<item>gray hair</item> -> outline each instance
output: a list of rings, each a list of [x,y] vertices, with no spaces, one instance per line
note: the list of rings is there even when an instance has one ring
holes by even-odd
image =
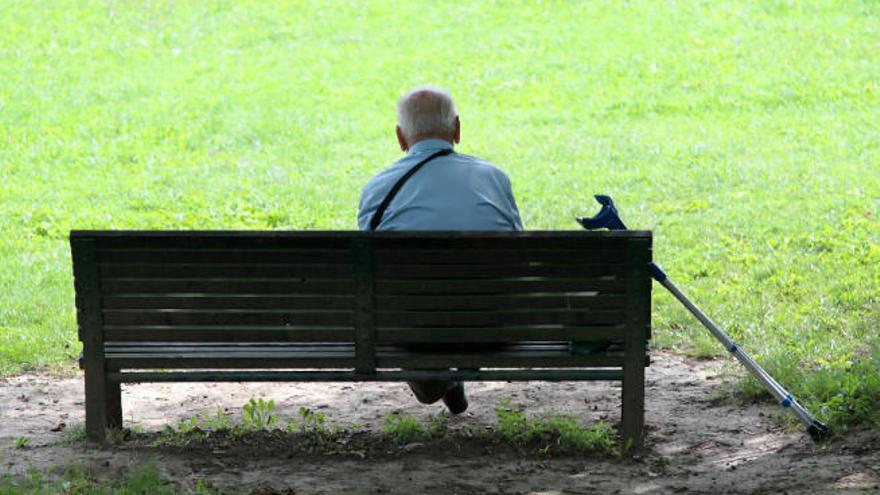
[[[415,88],[403,95],[397,102],[398,125],[406,138],[411,139],[417,136],[436,134],[447,134],[455,131],[455,119],[458,115],[451,93],[447,90],[433,86],[427,85]]]

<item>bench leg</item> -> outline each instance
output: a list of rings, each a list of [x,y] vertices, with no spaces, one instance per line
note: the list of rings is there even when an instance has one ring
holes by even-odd
[[[122,416],[121,393],[121,384],[117,382],[106,382],[105,386],[106,402],[105,414],[108,428],[115,429],[122,429]]]
[[[636,363],[626,363],[624,370],[622,408],[622,428],[624,447],[628,448],[628,452],[634,452],[640,450],[644,444],[644,398],[645,394],[644,352],[634,355],[642,358]]]
[[[85,375],[86,432],[89,439],[96,441],[103,441],[108,428],[118,429],[122,427],[121,384],[108,381],[106,375],[106,370],[99,365],[86,367]]]
[[[95,441],[103,441],[105,437],[105,432],[108,425],[107,413],[108,409],[106,376],[103,369],[96,366],[92,366],[85,369],[85,392],[86,434],[89,439]]]

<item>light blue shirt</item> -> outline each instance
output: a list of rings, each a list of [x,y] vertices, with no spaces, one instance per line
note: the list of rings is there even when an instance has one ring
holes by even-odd
[[[453,153],[435,158],[427,163],[404,184],[387,208],[377,230],[524,230],[508,177],[500,168],[486,161],[465,154]],[[368,230],[373,215],[397,180],[418,162],[439,150],[452,148],[452,144],[442,139],[430,139],[414,143],[406,156],[390,166],[369,181],[363,188],[359,206],[358,223],[360,230]]]

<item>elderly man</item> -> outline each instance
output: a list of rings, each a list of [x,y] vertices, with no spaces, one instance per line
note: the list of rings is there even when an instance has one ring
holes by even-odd
[[[408,153],[368,182],[362,191],[358,216],[359,227],[363,230],[524,230],[507,175],[495,165],[472,156],[453,152],[453,146],[460,142],[461,123],[449,91],[430,86],[423,86],[409,91],[398,100],[397,107],[398,122],[396,133],[401,150]],[[408,383],[419,402],[430,404],[442,399],[453,415],[464,412],[468,406],[462,382],[446,381],[421,381]]]

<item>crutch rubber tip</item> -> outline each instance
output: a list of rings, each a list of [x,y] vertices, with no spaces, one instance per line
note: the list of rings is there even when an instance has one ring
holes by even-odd
[[[819,442],[827,438],[830,436],[830,432],[826,425],[818,421],[813,420],[809,427],[808,425],[807,431],[811,437],[815,442]]]

